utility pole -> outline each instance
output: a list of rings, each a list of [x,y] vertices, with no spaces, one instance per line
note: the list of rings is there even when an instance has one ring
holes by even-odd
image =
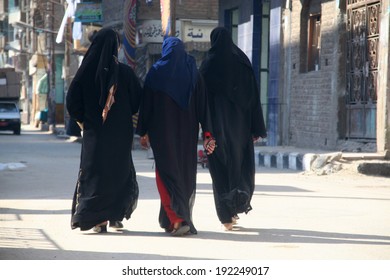
[[[48,112],[48,118],[49,130],[54,131],[56,123],[56,109],[55,98],[56,94],[55,81],[55,69],[56,65],[55,60],[55,48],[54,25],[54,4],[50,0],[46,4],[46,20],[47,28],[53,32],[47,33],[47,44],[49,47],[48,53],[49,67],[48,75],[49,79],[49,90],[47,98]]]
[[[32,86],[30,89],[30,80],[29,69],[27,66],[24,70],[25,86],[26,93],[27,119],[27,123],[30,124],[31,119],[31,115],[32,93]],[[30,26],[31,20],[31,9],[30,4],[29,2],[25,0],[23,4],[24,9],[26,14],[26,24]],[[27,29],[25,33],[26,38],[25,41],[28,48],[31,48],[31,30]],[[31,49],[26,50],[26,66],[28,65],[31,58]],[[30,102],[31,99],[31,104]]]
[[[162,31],[164,35],[164,38],[171,36],[175,37],[176,33],[176,0],[160,0],[161,18],[162,27]]]
[[[64,69],[65,73],[64,86],[64,123],[66,130],[70,122],[69,121],[70,117],[66,108],[66,94],[69,88],[71,82],[70,71],[71,56],[72,38],[72,19],[68,16],[65,32],[65,53],[64,62],[65,66]]]
[[[170,11],[171,25],[170,36],[175,37],[176,33],[176,0],[170,0],[171,4],[170,5]]]

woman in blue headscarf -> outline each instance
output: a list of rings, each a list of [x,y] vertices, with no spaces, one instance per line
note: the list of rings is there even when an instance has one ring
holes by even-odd
[[[169,37],[163,41],[162,52],[162,58],[155,63],[149,71],[145,79],[144,92],[139,113],[137,132],[141,137],[141,142],[144,146],[148,144],[145,140],[147,135],[153,151],[156,164],[156,181],[161,200],[161,205],[159,218],[160,226],[172,235],[177,236],[189,233],[198,233],[192,221],[192,210],[195,198],[197,162],[197,148],[200,122],[202,127],[205,147],[211,154],[215,146],[215,142],[211,136],[210,120],[207,101],[203,79],[198,72],[194,58],[186,53],[183,42],[177,38]]]

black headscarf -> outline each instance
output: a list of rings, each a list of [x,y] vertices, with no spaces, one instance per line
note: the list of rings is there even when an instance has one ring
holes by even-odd
[[[253,92],[258,91],[252,87],[257,87],[251,63],[246,55],[236,46],[232,40],[230,32],[225,27],[216,27],[211,33],[210,37],[211,43],[211,47],[204,62],[203,63],[200,70],[204,77],[210,94],[219,95],[225,95],[233,102],[245,109],[249,107],[253,97],[252,98]]]
[[[186,53],[185,51],[183,42],[179,39],[174,37],[169,37],[164,40],[162,48],[162,57],[152,66],[147,75],[145,81],[145,85],[156,91],[160,91],[168,95],[183,109],[187,109],[197,80],[197,75],[198,71],[196,67],[196,63],[194,58]]]
[[[109,28],[103,28],[96,33],[90,46],[84,57],[84,58],[80,67],[76,74],[75,79],[82,81],[85,73],[95,72],[95,84],[98,89],[99,105],[104,108],[109,91],[112,86],[117,84],[118,70],[119,66],[117,61],[119,42],[119,37],[117,32]]]

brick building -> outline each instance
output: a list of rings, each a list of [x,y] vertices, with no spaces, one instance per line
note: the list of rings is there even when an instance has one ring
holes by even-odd
[[[51,107],[49,118],[52,123],[63,123],[64,117],[64,83],[62,77],[62,70],[65,46],[63,43],[55,44],[55,33],[59,28],[64,10],[63,3],[59,0],[22,0],[16,1],[6,0],[2,0],[0,6],[0,67],[11,66],[23,74],[21,82],[20,105],[23,110],[22,117],[23,123],[30,123],[41,111]],[[49,95],[47,92],[41,93],[37,90],[39,82],[43,79],[47,80]]]
[[[249,55],[258,77],[262,101],[265,108],[268,133],[267,145],[291,145],[295,146],[328,149],[337,149],[344,141],[374,144],[379,152],[389,150],[390,146],[389,35],[389,13],[390,5],[389,1],[369,0],[248,0],[242,1],[228,0],[219,0],[219,24],[231,28],[234,37],[240,38],[237,44]]]
[[[344,118],[340,115],[344,103],[345,89],[345,52],[342,47],[340,40],[345,33],[343,10],[333,1],[325,1],[315,0],[303,2],[299,1],[292,1],[292,6],[284,11],[288,22],[283,25],[283,41],[286,42],[283,57],[285,69],[284,73],[291,82],[288,86],[289,92],[282,92],[283,99],[289,106],[289,129],[283,140],[295,145],[304,146],[312,146],[322,148],[336,148],[338,140],[342,138],[342,129]]]
[[[286,140],[293,145],[310,146],[324,148],[335,148],[345,140],[366,143],[374,143],[378,152],[390,149],[390,134],[389,103],[390,93],[388,89],[390,75],[389,71],[389,2],[370,0],[322,1],[318,0],[306,1],[291,1],[291,8],[284,10],[285,16],[290,23],[283,24],[284,33],[283,42],[290,42],[283,56],[287,69],[285,77],[291,81],[289,85],[289,133]]]
[[[218,25],[218,0],[185,0],[187,1],[177,0],[176,5],[175,14],[176,36],[182,40],[185,44],[186,50],[195,57],[199,66],[210,46],[209,36],[212,29]],[[137,13],[136,14],[136,61],[137,59],[136,71],[137,75],[143,80],[148,70],[154,62],[160,58],[163,38],[161,23],[160,1],[155,0],[151,1],[137,1],[136,6]],[[123,30],[124,6],[126,1],[108,1],[102,0],[102,6],[104,18],[103,27],[112,27],[122,32]]]

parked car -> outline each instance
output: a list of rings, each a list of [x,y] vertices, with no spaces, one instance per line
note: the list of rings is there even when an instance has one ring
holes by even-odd
[[[3,131],[12,131],[16,135],[20,135],[21,131],[21,117],[20,113],[21,111],[16,103],[11,101],[0,101],[0,130]]]

